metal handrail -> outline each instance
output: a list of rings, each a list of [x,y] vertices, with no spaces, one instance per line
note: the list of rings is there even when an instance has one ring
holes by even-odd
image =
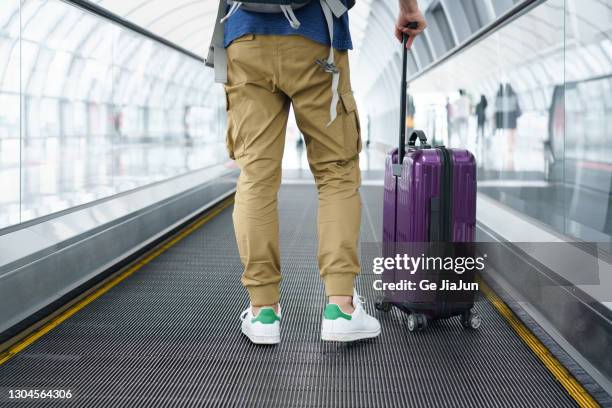
[[[102,7],[87,0],[62,0],[64,2],[96,15],[110,21],[168,47],[183,54],[200,62],[204,62],[204,58],[184,48],[179,45],[164,38],[128,20]]]
[[[408,81],[410,83],[460,53],[503,26],[508,24],[531,9],[546,1],[547,0],[524,0],[508,10],[489,24],[484,26],[470,36],[463,43],[447,52],[439,58],[411,76]]]

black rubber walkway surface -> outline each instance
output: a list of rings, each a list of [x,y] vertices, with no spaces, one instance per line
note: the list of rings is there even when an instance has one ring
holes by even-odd
[[[282,343],[277,347],[254,346],[240,334],[239,314],[249,303],[239,280],[241,270],[231,223],[231,208],[227,210],[0,367],[0,406],[21,405],[7,399],[9,389],[70,389],[73,395],[69,405],[92,407],[170,406],[175,407],[215,406],[222,407],[479,407],[556,407],[575,406],[571,399],[486,300],[476,302],[484,320],[478,332],[463,329],[458,319],[434,323],[423,333],[409,333],[405,316],[396,310],[381,315],[374,311],[370,276],[362,275],[357,285],[367,299],[366,310],[381,317],[384,332],[379,339],[346,345],[320,342],[319,333],[324,294],[316,264],[316,193],[313,186],[283,186],[280,193],[283,266],[282,304],[283,308]],[[364,203],[362,241],[371,242],[380,239],[382,188],[365,186],[362,190]],[[48,400],[29,404],[52,406],[68,403]]]

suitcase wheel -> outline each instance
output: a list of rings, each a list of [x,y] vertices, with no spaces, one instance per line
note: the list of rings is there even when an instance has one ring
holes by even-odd
[[[392,306],[385,298],[386,297],[380,296],[382,297],[377,298],[374,304],[375,308],[380,311],[384,312],[388,312],[391,310]]]
[[[462,323],[465,328],[468,328],[476,330],[477,329],[481,326],[482,321],[481,316],[477,313],[470,310],[467,311],[462,314]]]
[[[427,326],[427,318],[425,315],[417,313],[413,313],[408,316],[408,328],[410,332],[419,331],[420,331],[424,330]]]

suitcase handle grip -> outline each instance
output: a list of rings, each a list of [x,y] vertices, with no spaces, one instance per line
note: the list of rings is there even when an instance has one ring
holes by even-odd
[[[427,138],[424,132],[420,130],[414,130],[411,135],[408,142],[408,146],[413,148],[416,144],[416,142],[417,138],[420,142],[420,147],[423,148],[428,148],[432,147],[427,143]]]
[[[407,99],[407,61],[408,51],[407,44],[409,36],[403,32],[402,39],[403,54],[402,61],[402,79],[401,88],[400,111],[399,137],[398,150],[398,164],[401,164],[405,155],[405,144],[406,120],[407,111],[406,113]],[[410,22],[407,27],[413,29],[418,28],[418,22]]]

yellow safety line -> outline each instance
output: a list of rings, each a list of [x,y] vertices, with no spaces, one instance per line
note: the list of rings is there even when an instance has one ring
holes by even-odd
[[[153,250],[124,271],[108,281],[91,293],[23,339],[16,343],[0,354],[0,366],[21,351],[36,341],[83,308],[153,260],[206,223],[232,204],[234,200],[232,196],[219,204],[196,221],[181,231],[176,235],[160,245]]]
[[[493,305],[510,326],[559,382],[580,407],[599,407],[599,405],[588,392],[558,360],[548,349],[520,320],[505,303],[494,292],[483,280],[479,278],[480,290]]]

